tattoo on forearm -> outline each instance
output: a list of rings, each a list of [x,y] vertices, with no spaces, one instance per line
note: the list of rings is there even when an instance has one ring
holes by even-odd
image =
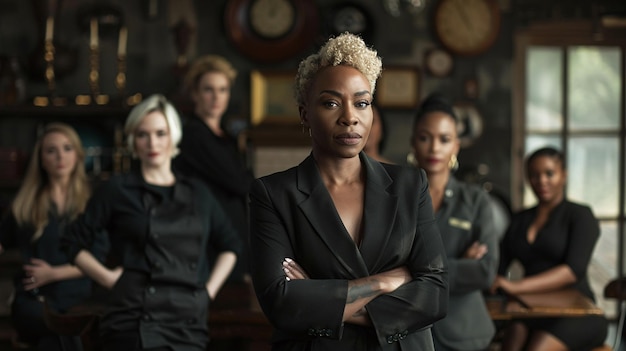
[[[359,299],[368,297],[373,296],[377,294],[372,285],[372,281],[368,280],[368,281],[361,285],[354,285],[348,288],[347,304],[353,303]]]

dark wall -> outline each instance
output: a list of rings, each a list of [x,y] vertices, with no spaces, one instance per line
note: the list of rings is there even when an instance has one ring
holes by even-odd
[[[454,68],[449,76],[442,78],[431,77],[424,69],[424,56],[426,51],[439,45],[432,31],[431,16],[435,1],[427,1],[427,7],[417,14],[404,14],[396,18],[386,12],[380,0],[359,0],[358,2],[370,17],[372,25],[367,41],[379,52],[385,66],[419,66],[420,76],[420,99],[435,90],[442,91],[456,101],[464,100],[475,104],[482,117],[483,132],[481,136],[462,150],[459,159],[463,170],[472,169],[481,163],[489,167],[488,177],[502,192],[509,193],[510,160],[513,34],[514,28],[509,1],[500,0],[502,20],[498,38],[494,46],[480,55],[471,57],[454,57]],[[139,92],[145,95],[156,93],[175,94],[178,89],[179,78],[173,69],[176,61],[174,38],[167,24],[168,0],[153,0],[157,10],[156,16],[148,16],[147,6],[151,0],[126,1],[122,0],[95,1],[63,0],[60,5],[55,33],[60,50],[60,56],[74,50],[76,62],[56,81],[59,94],[69,96],[89,93],[88,74],[88,34],[80,25],[80,16],[86,5],[109,4],[120,10],[129,29],[127,93]],[[224,25],[224,10],[227,0],[193,1],[196,10],[198,23],[195,56],[210,53],[220,54],[232,61],[239,71],[229,110],[229,117],[247,120],[249,112],[249,74],[252,69],[296,69],[298,62],[324,41],[329,32],[328,23],[339,1],[317,0],[320,24],[316,38],[310,46],[294,56],[275,63],[255,62],[239,52],[228,39]],[[0,55],[19,59],[25,90],[22,104],[28,104],[32,96],[46,93],[46,86],[43,81],[27,77],[34,67],[28,61],[42,40],[43,32],[34,15],[36,1],[14,0],[0,0]],[[385,155],[397,162],[404,162],[408,150],[413,109],[382,109],[388,126]],[[116,92],[114,84],[117,36],[103,34],[101,41],[101,92],[115,96]],[[28,143],[31,137],[16,137],[14,132],[7,132],[9,127],[27,131],[32,129],[32,122],[6,117],[0,120],[0,146]],[[471,99],[465,95],[464,84],[469,77],[476,79],[479,88],[477,98]]]

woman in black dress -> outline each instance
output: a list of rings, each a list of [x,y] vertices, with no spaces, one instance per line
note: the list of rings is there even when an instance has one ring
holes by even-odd
[[[590,208],[567,200],[564,193],[567,174],[564,157],[561,152],[553,148],[542,148],[531,154],[526,161],[527,178],[538,201],[537,206],[522,211],[514,216],[507,232],[501,243],[501,260],[497,277],[492,290],[501,289],[512,294],[546,291],[573,287],[594,301],[594,296],[587,277],[587,270],[599,233],[599,225]],[[514,321],[506,329],[502,350],[587,350],[603,345],[606,337],[608,322],[603,316],[587,316],[583,317],[553,318]],[[509,280],[505,277],[507,269],[514,259],[518,259],[524,268],[525,276],[519,280]]]

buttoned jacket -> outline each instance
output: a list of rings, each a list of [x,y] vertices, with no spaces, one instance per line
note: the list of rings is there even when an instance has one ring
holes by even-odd
[[[483,292],[489,289],[497,273],[499,253],[498,239],[500,234],[495,223],[493,210],[487,193],[477,185],[460,182],[451,176],[446,187],[442,204],[436,216],[448,260],[450,293],[448,315],[433,326],[433,334],[437,341],[449,350],[482,350],[488,347],[495,333],[495,328],[485,304]],[[487,245],[487,253],[480,259],[470,259],[462,257],[474,241]]]
[[[359,157],[365,172],[365,185],[362,240],[360,246],[355,245],[345,228],[317,168],[314,158],[310,155],[297,167],[255,180],[251,192],[251,237],[253,282],[261,307],[275,328],[274,350],[433,350],[430,325],[445,315],[448,296],[446,258],[433,213],[425,174],[415,169],[378,163],[361,153]],[[372,322],[371,337],[362,344],[360,340],[347,340],[355,337],[351,325],[342,322],[349,281],[389,270],[401,266],[407,266],[414,279],[391,293],[377,297],[365,307]],[[310,279],[287,281],[280,264],[285,257],[293,258],[309,275]],[[343,332],[347,328],[351,329],[349,334]]]

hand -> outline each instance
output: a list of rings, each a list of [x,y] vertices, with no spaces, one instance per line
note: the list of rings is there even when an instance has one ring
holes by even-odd
[[[512,294],[516,293],[517,291],[516,287],[518,286],[517,282],[513,281],[510,280],[503,276],[499,275],[494,279],[494,281],[490,289],[490,293],[495,295],[498,291],[498,289],[500,289],[507,293]]]
[[[470,259],[480,260],[488,251],[487,245],[486,244],[482,244],[478,242],[474,242],[465,252],[463,256],[463,258]]]
[[[410,272],[406,266],[402,266],[391,270],[374,275],[377,279],[380,279],[383,284],[383,289],[386,293],[390,293],[412,280],[412,276]]]
[[[306,273],[299,264],[296,263],[293,259],[289,258],[285,258],[282,264],[284,273],[285,273],[287,281],[299,279],[310,279]]]
[[[108,273],[102,285],[106,288],[108,289],[112,289],[115,285],[121,276],[123,272],[123,267],[119,266],[112,269],[108,270]]]
[[[29,263],[23,266],[23,268],[26,277],[22,281],[24,288],[27,291],[35,289],[43,286],[55,281],[56,279],[54,267],[50,266],[46,261],[36,258],[32,258]]]

